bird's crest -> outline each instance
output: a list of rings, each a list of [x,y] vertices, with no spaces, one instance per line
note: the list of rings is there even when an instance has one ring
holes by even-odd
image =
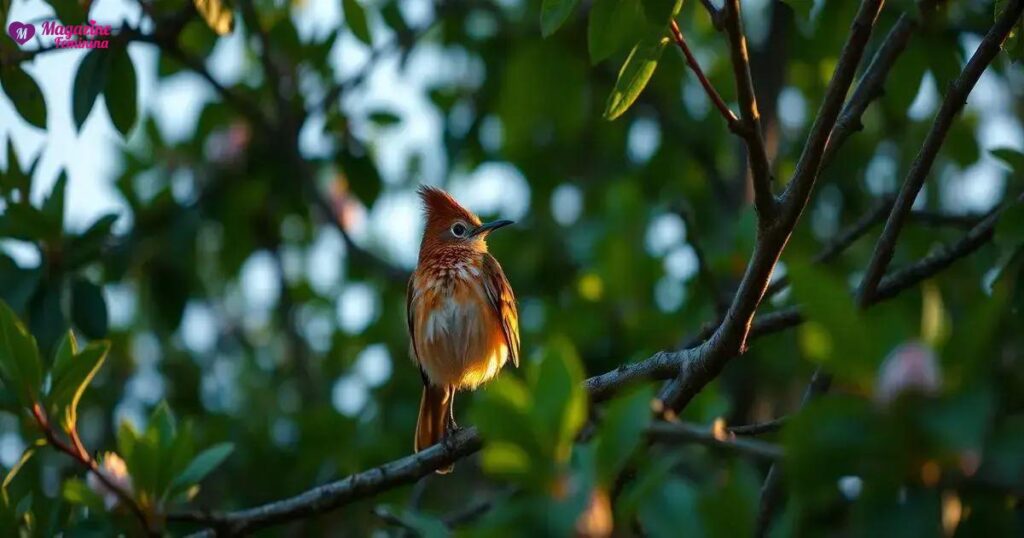
[[[455,220],[464,220],[472,226],[478,226],[482,223],[477,216],[462,206],[449,194],[440,188],[429,186],[420,186],[418,192],[424,204],[424,208],[427,219],[427,228],[435,226],[446,227]]]

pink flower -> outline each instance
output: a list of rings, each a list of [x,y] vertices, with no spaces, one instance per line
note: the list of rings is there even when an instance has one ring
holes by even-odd
[[[127,471],[126,465],[122,458],[115,453],[109,452],[103,455],[99,471],[111,483],[130,495],[133,491],[131,478]],[[87,484],[90,489],[102,497],[107,510],[113,509],[120,501],[117,493],[110,489],[96,474],[91,472],[87,477]]]
[[[937,393],[941,386],[941,377],[938,362],[933,351],[923,344],[916,342],[910,342],[899,346],[890,352],[880,369],[875,391],[875,398],[879,403],[888,404],[896,399],[902,394],[908,392],[916,392],[930,395]]]

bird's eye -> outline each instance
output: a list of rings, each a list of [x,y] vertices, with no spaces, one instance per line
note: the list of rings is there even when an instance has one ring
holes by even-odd
[[[461,223],[456,223],[451,227],[451,232],[457,237],[463,237],[465,234],[467,229],[465,225]]]

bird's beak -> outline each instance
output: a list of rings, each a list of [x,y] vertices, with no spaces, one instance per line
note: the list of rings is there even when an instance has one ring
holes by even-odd
[[[513,223],[513,221],[507,220],[499,220],[483,224],[473,230],[470,236],[473,237],[480,235],[486,235],[499,228],[504,227]]]

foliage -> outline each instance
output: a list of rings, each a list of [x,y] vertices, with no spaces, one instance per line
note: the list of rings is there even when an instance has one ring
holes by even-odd
[[[675,416],[657,412],[661,384],[642,382],[599,402],[589,401],[583,381],[680,346],[720,319],[760,238],[743,149],[679,52],[668,25],[678,22],[706,77],[732,111],[740,111],[727,38],[700,2],[673,0],[433,2],[342,0],[333,17],[304,26],[317,12],[313,2],[151,0],[138,16],[118,17],[109,49],[37,52],[0,35],[0,85],[10,111],[0,187],[0,536],[139,533],[139,519],[174,536],[201,529],[196,515],[269,503],[410,454],[421,376],[408,361],[404,290],[419,232],[413,191],[421,183],[440,183],[487,217],[517,218],[488,241],[517,294],[522,327],[523,365],[455,403],[460,425],[477,427],[483,446],[448,475],[354,499],[300,526],[267,529],[263,535],[364,535],[400,527],[425,536],[563,535],[607,524],[625,536],[735,536],[755,533],[761,487],[771,463],[697,443],[653,443],[646,435],[653,421],[746,424],[789,416],[781,431],[760,438],[783,449],[786,500],[772,534],[922,534],[1009,535],[1020,534],[1024,454],[1024,209],[1024,154],[1011,133],[1021,122],[1021,20],[945,140],[889,266],[893,272],[943,252],[998,206],[998,221],[975,250],[867,310],[852,299],[885,218],[822,264],[818,253],[889,195],[909,172],[942,97],[1005,2],[947,1],[914,17],[915,29],[883,88],[823,172],[774,272],[790,284],[764,300],[753,323],[800,308],[800,327],[751,335],[747,350]],[[744,2],[751,69],[777,193],[793,174],[859,2]],[[67,169],[52,171],[53,142],[23,143],[9,124],[30,135],[107,132],[117,159],[109,179],[120,211],[97,212],[72,195],[74,155],[58,159]],[[885,365],[906,342],[924,342],[942,379],[938,391],[915,391],[912,376],[888,386],[907,387],[890,401],[879,396]],[[188,116],[186,134],[171,132],[157,95],[183,81],[211,89]],[[918,2],[885,2],[859,75],[888,33]],[[100,3],[47,0],[44,7],[66,25],[86,22]],[[70,101],[61,106],[43,84],[44,54],[61,65]],[[113,464],[123,459],[122,487],[131,507],[85,469]],[[834,376],[832,391],[800,407],[807,382],[818,367]],[[221,72],[216,57],[230,46],[240,49],[237,73]],[[4,21],[13,21],[18,8],[0,1]]]

